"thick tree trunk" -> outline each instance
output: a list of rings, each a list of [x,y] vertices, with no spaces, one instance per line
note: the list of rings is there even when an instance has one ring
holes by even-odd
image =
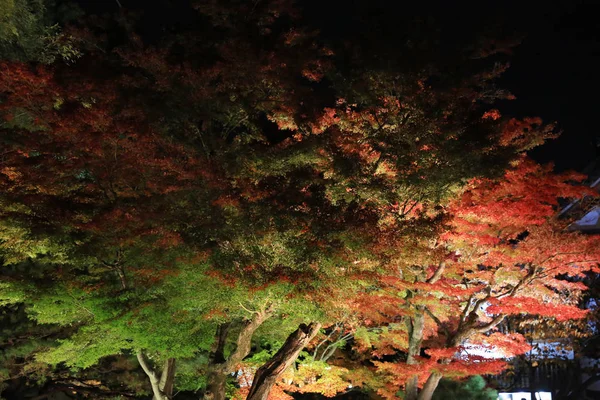
[[[436,372],[435,372],[430,375],[423,388],[418,395],[417,400],[431,400],[432,397],[442,377],[442,375]]]
[[[209,358],[209,370],[207,376],[207,387],[204,394],[204,398],[208,400],[225,400],[227,374],[224,370],[226,360],[224,356],[224,349],[231,324],[229,323],[218,325],[214,343]]]
[[[418,391],[418,375],[413,375],[406,381],[405,388],[405,393],[404,400],[415,400],[417,399]]]
[[[295,361],[302,350],[318,332],[321,326],[319,323],[314,322],[307,326],[303,324],[295,331],[289,335],[282,347],[279,350],[270,360],[258,369],[253,379],[252,386],[246,400],[266,400],[272,387],[284,371]]]
[[[204,399],[209,400],[226,400],[226,390],[227,374],[223,372],[222,368],[217,368],[209,371],[207,379],[207,388],[204,394]]]

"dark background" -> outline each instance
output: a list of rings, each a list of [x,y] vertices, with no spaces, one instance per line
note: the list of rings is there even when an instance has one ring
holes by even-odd
[[[521,29],[526,30],[522,43],[515,49],[511,64],[501,83],[517,96],[517,100],[506,105],[506,109],[519,116],[541,116],[546,122],[556,121],[563,132],[561,137],[534,151],[532,155],[541,162],[554,161],[558,170],[567,168],[581,170],[596,157],[600,156],[600,130],[598,124],[600,113],[600,1],[570,1],[527,9],[519,22]]]

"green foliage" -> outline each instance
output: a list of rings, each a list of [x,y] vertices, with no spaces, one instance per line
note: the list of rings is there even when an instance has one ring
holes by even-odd
[[[483,377],[478,375],[470,378],[466,381],[461,382],[445,379],[441,380],[437,389],[433,396],[433,400],[495,400],[499,397],[497,391],[486,387],[486,383]]]
[[[82,323],[94,317],[94,313],[90,309],[93,300],[86,296],[80,291],[76,291],[64,286],[59,286],[46,292],[41,293],[33,299],[25,299],[28,302],[34,303],[27,309],[33,319],[42,324],[56,324],[65,326]]]
[[[279,341],[269,340],[263,337],[260,340],[259,346],[260,350],[253,352],[252,356],[244,360],[247,364],[252,366],[259,367],[269,360],[283,344],[283,341]]]
[[[207,380],[206,374],[198,373],[199,366],[204,366],[208,364],[208,359],[206,354],[199,353],[196,357],[177,360],[177,379],[176,384],[178,389],[182,391],[188,391],[197,392],[206,386]]]
[[[131,346],[131,342],[117,330],[105,329],[101,326],[82,327],[76,334],[67,339],[57,341],[59,345],[46,351],[36,354],[36,360],[50,364],[54,364],[64,363],[67,367],[75,369],[83,368],[84,369],[98,363],[101,358],[110,355],[120,354],[125,349]]]
[[[0,245],[2,249],[0,256],[4,265],[9,266],[16,266],[30,260],[35,259],[39,264],[60,263],[64,263],[68,257],[69,245],[66,245],[58,240],[53,240],[47,236],[32,234],[30,229],[24,224],[19,222],[17,218],[25,218],[33,216],[31,211],[23,207],[13,205],[4,207],[4,213],[13,216],[5,218],[0,221]]]
[[[17,55],[12,52],[21,51],[25,58],[34,59],[35,53],[40,51],[42,46],[43,26],[38,16],[41,10],[43,12],[44,6],[41,1],[29,2],[25,0],[3,0],[0,4],[0,42],[3,48],[3,58],[12,58]],[[10,49],[13,45],[16,49]]]
[[[45,0],[0,0],[0,58],[9,60],[36,61],[49,64],[59,58],[68,63],[73,62],[81,56],[81,52],[77,48],[73,37],[62,32],[58,24],[51,22],[53,15],[47,8],[54,8],[54,2],[49,2]],[[56,11],[63,14],[59,16],[62,21],[76,17],[79,13],[74,5],[69,8],[62,8]]]
[[[26,298],[25,293],[22,289],[15,285],[8,282],[0,282],[0,307],[3,307],[7,305],[16,304],[22,302]]]

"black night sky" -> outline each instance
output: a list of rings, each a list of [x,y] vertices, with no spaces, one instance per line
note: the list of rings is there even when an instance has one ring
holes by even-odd
[[[598,142],[600,134],[597,124],[598,108],[598,94],[600,87],[600,25],[597,15],[599,3],[587,1],[574,1],[551,6],[537,8],[523,24],[530,23],[528,31],[521,45],[516,47],[510,68],[505,75],[503,83],[516,95],[517,100],[507,105],[517,115],[537,115],[548,121],[557,121],[563,135],[532,154],[541,161],[555,160],[558,169],[572,168],[579,171],[598,155]]]

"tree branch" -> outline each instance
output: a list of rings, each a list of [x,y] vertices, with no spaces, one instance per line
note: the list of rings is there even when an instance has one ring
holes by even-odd
[[[320,361],[327,361],[334,353],[337,347],[337,345],[350,338],[354,335],[353,333],[349,333],[339,338],[328,346],[327,346],[325,350],[320,358]]]
[[[240,302],[239,303],[240,307],[245,311],[251,314],[257,314],[258,312],[259,311],[254,311],[247,308]]]
[[[236,349],[233,351],[224,364],[225,372],[229,373],[248,355],[251,349],[251,343],[252,337],[256,329],[267,319],[273,315],[274,311],[274,306],[272,303],[267,305],[266,309],[254,313],[252,319],[246,320],[238,336]]]
[[[444,271],[446,266],[445,262],[440,262],[438,266],[438,267],[434,273],[426,282],[432,284],[437,282],[441,277]]]
[[[321,327],[320,323],[314,322],[307,326],[303,324],[295,331],[289,335],[282,347],[279,350],[269,361],[259,368],[254,376],[252,386],[246,400],[267,400],[271,388],[280,376],[297,358],[300,352],[310,341],[317,333]]]
[[[484,333],[494,328],[498,325],[504,320],[505,316],[506,315],[498,315],[490,322],[481,326],[472,328],[477,332],[482,333]]]
[[[162,393],[168,397],[172,394],[175,372],[175,358],[169,358],[165,360],[165,361],[159,382],[159,389]]]
[[[419,394],[416,400],[430,400],[442,377],[441,373],[436,372],[432,372]]]
[[[461,325],[465,322],[467,318],[470,313],[471,305],[475,294],[472,294],[467,301],[467,303],[461,314],[460,322],[460,326]]]
[[[318,344],[315,348],[314,352],[313,353],[313,361],[315,361],[318,353],[319,348],[329,340],[337,330],[339,327],[339,323],[336,323],[330,334],[326,335],[328,336],[320,342]]]
[[[155,380],[158,381],[158,379],[155,373],[152,368],[148,365],[147,361],[144,356],[142,350],[138,350],[136,353],[137,358],[140,365],[144,371],[151,380]]]
[[[446,335],[446,337],[449,337],[450,336],[450,332],[448,330],[438,318],[430,311],[428,307],[424,307],[424,309],[428,316],[433,319],[436,323],[442,330]]]

